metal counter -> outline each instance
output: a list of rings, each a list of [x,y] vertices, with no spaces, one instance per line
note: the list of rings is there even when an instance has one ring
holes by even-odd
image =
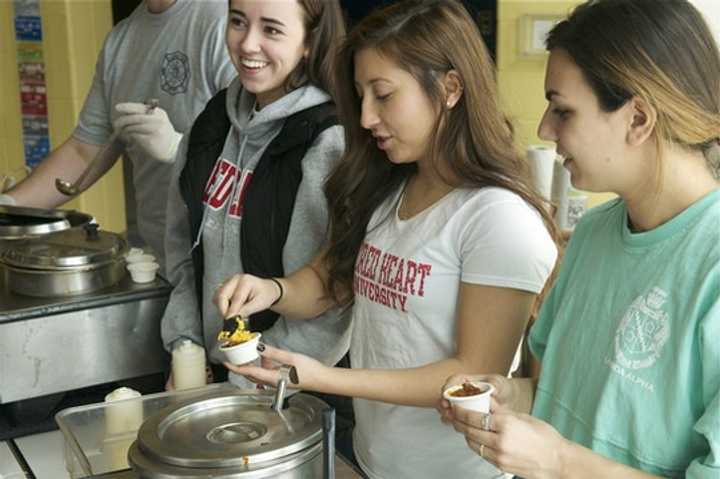
[[[335,479],[362,479],[363,475],[358,471],[346,460],[341,455],[335,455]],[[96,476],[92,476],[86,479],[139,479],[139,476],[133,471],[127,468],[126,470],[113,472]]]
[[[5,283],[4,274],[0,274],[0,404],[159,372],[166,369],[168,358],[162,346],[160,336],[160,321],[172,287],[160,277],[151,283],[141,284],[133,283],[128,274],[115,286],[91,294],[53,298],[37,298],[21,296],[10,292]]]

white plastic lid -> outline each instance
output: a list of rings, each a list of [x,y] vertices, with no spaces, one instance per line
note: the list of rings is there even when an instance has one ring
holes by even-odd
[[[124,387],[120,387],[105,396],[105,402],[109,402],[114,401],[135,398],[140,397],[141,393],[137,391],[130,388]]]
[[[173,355],[177,354],[184,355],[204,355],[204,348],[198,345],[187,339],[183,339],[177,347],[173,351]]]

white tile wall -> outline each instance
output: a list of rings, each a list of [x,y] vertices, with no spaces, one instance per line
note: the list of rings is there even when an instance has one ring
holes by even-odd
[[[37,479],[71,479],[65,467],[64,456],[64,445],[62,433],[58,430],[49,432],[43,433],[16,439],[15,442]]]

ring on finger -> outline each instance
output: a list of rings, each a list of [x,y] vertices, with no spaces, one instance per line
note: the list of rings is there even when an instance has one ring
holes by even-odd
[[[486,431],[490,431],[491,429],[491,415],[489,414],[485,414],[487,415],[483,416],[482,423],[482,429]]]

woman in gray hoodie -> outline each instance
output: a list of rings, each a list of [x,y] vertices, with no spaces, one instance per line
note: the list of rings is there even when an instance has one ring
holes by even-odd
[[[224,321],[211,301],[220,281],[241,271],[268,277],[292,273],[313,258],[325,238],[327,227],[327,205],[321,189],[325,178],[344,151],[344,134],[335,117],[332,101],[331,60],[345,32],[338,0],[284,0],[276,2],[230,0],[226,41],[230,57],[239,74],[226,90],[219,93],[208,104],[180,146],[169,193],[166,238],[168,276],[174,288],[162,321],[162,339],[169,352],[185,339],[205,347],[211,363],[218,364],[224,359],[215,341]],[[349,318],[332,309],[312,321],[290,322],[270,311],[251,316],[251,329],[262,331],[265,342],[308,354],[329,365],[337,363],[347,351]],[[213,367],[218,381],[227,370]],[[172,374],[167,387],[173,388]]]

